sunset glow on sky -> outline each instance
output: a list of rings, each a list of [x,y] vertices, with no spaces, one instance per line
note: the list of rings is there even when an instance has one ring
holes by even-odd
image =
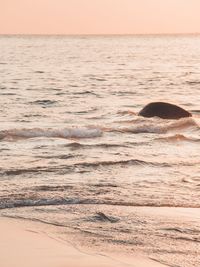
[[[0,0],[0,34],[90,34],[123,34],[168,33],[200,33],[200,0]]]

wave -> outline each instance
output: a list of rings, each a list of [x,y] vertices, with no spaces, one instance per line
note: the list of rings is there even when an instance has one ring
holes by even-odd
[[[125,122],[133,125],[126,127],[122,127],[110,129],[108,127],[107,131],[115,131],[131,133],[139,134],[140,133],[149,133],[164,134],[169,132],[178,131],[178,132],[182,130],[192,129],[199,130],[200,128],[196,121],[192,118],[186,118],[180,119],[176,121],[168,120],[164,120],[159,118],[145,119],[144,118],[140,119],[140,118],[135,120],[127,121]]]
[[[0,208],[1,209],[5,209],[23,207],[28,207],[43,206],[47,206],[52,205],[50,206],[58,205],[77,204],[84,204],[84,202],[88,203],[86,202],[88,201],[81,201],[78,199],[73,198],[75,199],[68,198],[70,199],[60,197],[56,198],[39,198],[33,199],[35,198],[28,197],[27,199],[23,198],[5,200],[1,199]]]
[[[70,198],[64,197],[41,197],[36,195],[32,195],[24,193],[22,198],[21,194],[18,198],[15,194],[15,198],[10,197],[2,198],[0,204],[0,210],[18,208],[30,207],[53,206],[77,205],[102,205],[132,207],[171,207],[194,208],[200,208],[200,204],[196,202],[194,203],[189,203],[177,201],[177,203],[170,201],[172,200],[162,202],[158,201],[150,200],[150,199],[142,201],[138,200],[133,201],[105,199],[91,198],[79,198],[74,197]]]
[[[0,139],[21,139],[42,137],[57,138],[90,138],[101,137],[104,133],[108,132],[131,133],[137,134],[142,133],[149,133],[164,134],[170,132],[179,132],[182,130],[199,130],[200,127],[194,119],[190,118],[186,118],[175,121],[167,120],[163,120],[158,118],[146,119],[142,118],[138,118],[135,120],[129,121],[124,122],[132,126],[124,127],[97,127],[99,128],[93,127],[72,127],[60,129],[52,129],[32,128],[12,129],[0,131]],[[124,123],[123,121],[120,123]]]
[[[84,90],[86,91],[73,92],[73,95],[89,95],[87,94],[97,96],[99,95],[93,92],[94,91]]]
[[[46,99],[42,100],[38,100],[31,102],[28,103],[30,104],[45,105],[52,105],[58,102],[56,101]]]
[[[5,176],[14,176],[26,174],[31,173],[39,174],[42,173],[59,173],[64,174],[74,172],[74,170],[81,173],[85,170],[90,169],[96,169],[104,167],[121,166],[140,166],[161,167],[170,167],[173,165],[172,164],[165,162],[153,162],[136,159],[128,159],[126,160],[110,161],[106,161],[80,162],[72,164],[68,164],[56,166],[41,167],[20,169],[13,169],[1,170],[0,168],[0,175]],[[178,164],[180,163],[176,163],[174,165]]]
[[[89,128],[84,127],[80,128],[67,128],[59,130],[47,129],[36,128],[30,129],[14,129],[2,131],[0,133],[0,139],[18,139],[23,138],[21,139],[32,138],[42,137],[61,138],[89,138],[100,137],[102,134],[102,130],[97,128]]]
[[[156,140],[160,141],[173,142],[180,142],[182,141],[185,142],[183,141],[188,142],[200,142],[200,139],[196,138],[187,137],[187,136],[180,134],[175,134],[175,135],[164,137],[158,138],[154,140]]]
[[[122,166],[126,165],[130,165],[151,166],[155,166],[170,167],[170,164],[167,163],[151,162],[146,161],[137,159],[126,159],[128,160],[110,161],[103,161],[91,162],[75,163],[74,166],[83,167],[98,167],[109,166],[122,165]]]
[[[129,147],[128,143],[124,144],[118,143],[120,144],[114,143],[102,143],[86,144],[75,142],[71,142],[73,143],[66,144],[65,147],[69,147],[72,150],[80,149],[97,148],[106,148],[104,149],[123,147]],[[135,142],[135,143],[132,144],[136,145],[140,145],[141,143],[140,141],[140,144]]]

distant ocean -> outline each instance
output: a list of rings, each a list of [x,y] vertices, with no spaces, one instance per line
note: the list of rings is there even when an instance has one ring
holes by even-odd
[[[150,255],[158,255],[163,261],[169,252],[168,243],[171,251],[178,255],[169,262],[169,266],[196,267],[200,259],[193,248],[189,253],[186,246],[180,246],[184,238],[194,241],[196,247],[200,241],[200,233],[198,227],[191,224],[191,228],[186,227],[183,236],[179,239],[181,222],[156,222],[153,215],[148,217],[139,211],[144,207],[163,207],[200,208],[200,49],[200,35],[168,35],[161,36],[0,36],[0,45],[0,201],[1,215],[40,221],[57,226],[57,234],[65,238],[65,230],[75,234],[74,242],[78,244],[86,242],[89,247],[125,250],[129,252],[138,250]],[[142,118],[137,115],[141,108],[151,101],[163,101],[177,104],[191,112],[194,117],[177,120],[164,120],[157,118]],[[160,224],[169,228],[176,224],[175,230],[162,232]],[[192,257],[193,262],[187,258],[188,253]],[[160,251],[164,243],[166,251]],[[175,265],[177,259],[183,265]]]

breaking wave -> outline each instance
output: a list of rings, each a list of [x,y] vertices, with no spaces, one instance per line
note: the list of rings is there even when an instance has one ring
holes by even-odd
[[[125,127],[120,126],[114,127],[72,127],[60,129],[52,129],[32,128],[12,129],[0,131],[0,139],[24,139],[41,137],[58,138],[90,138],[100,137],[106,132],[110,132],[131,133],[135,134],[142,133],[149,133],[162,134],[170,132],[179,132],[183,130],[191,129],[198,130],[200,129],[199,125],[195,121],[195,120],[191,118],[181,119],[177,121],[164,120],[157,118],[148,119],[140,118],[135,120],[128,121],[129,125],[131,124],[131,126]]]
[[[165,120],[158,118],[146,119],[142,118],[142,119],[133,120],[128,122],[128,123],[133,125],[126,127],[114,128],[113,131],[127,132],[132,133],[138,134],[139,133],[147,133],[164,134],[170,132],[179,132],[183,130],[191,129],[199,130],[200,128],[199,126],[194,119],[190,118],[186,118],[175,121],[169,120]]]
[[[14,139],[18,139],[23,138],[21,139],[32,138],[42,137],[59,138],[89,138],[100,137],[102,134],[102,130],[101,130],[97,128],[89,128],[84,127],[80,128],[66,128],[58,130],[48,129],[35,128],[31,129],[14,129],[3,131],[0,132],[0,139],[7,139],[11,138]]]

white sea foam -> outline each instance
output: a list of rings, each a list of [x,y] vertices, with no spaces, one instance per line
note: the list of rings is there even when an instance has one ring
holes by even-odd
[[[115,128],[115,131],[127,132],[136,133],[151,133],[162,134],[173,131],[178,132],[189,129],[193,128],[194,129],[199,129],[199,127],[195,120],[191,118],[185,118],[178,120],[165,120],[158,118],[146,119],[145,121],[142,117],[142,120],[133,121],[131,126],[125,127]]]
[[[102,135],[102,131],[100,129],[96,128],[89,128],[84,127],[80,128],[67,128],[54,130],[52,129],[43,129],[39,128],[25,129],[13,129],[0,132],[1,139],[6,138],[34,138],[41,137],[62,138],[92,138],[99,137]]]

